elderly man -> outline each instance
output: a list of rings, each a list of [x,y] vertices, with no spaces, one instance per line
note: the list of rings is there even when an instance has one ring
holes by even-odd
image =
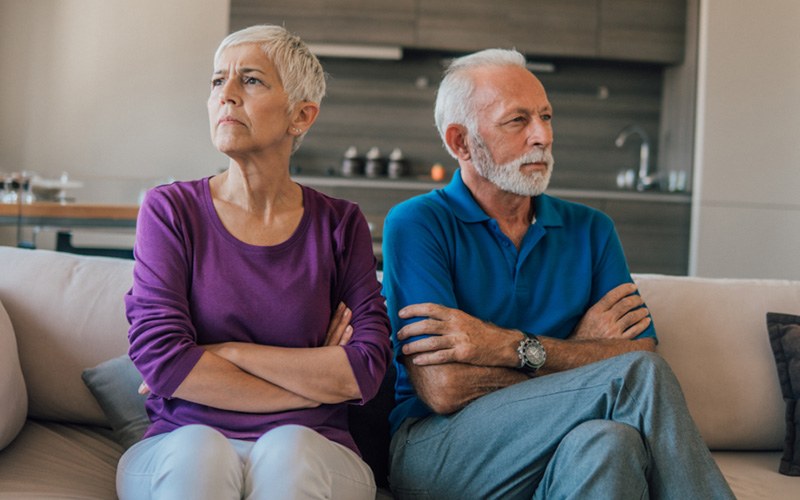
[[[734,498],[690,418],[678,383],[666,363],[654,353],[656,338],[649,314],[632,281],[612,221],[597,210],[544,195],[552,171],[553,111],[541,82],[525,68],[525,58],[518,52],[492,49],[454,60],[441,83],[436,104],[436,123],[446,148],[461,166],[448,186],[397,205],[388,215],[384,227],[384,290],[392,322],[398,372],[397,405],[392,414],[391,485],[398,498],[704,498]]]

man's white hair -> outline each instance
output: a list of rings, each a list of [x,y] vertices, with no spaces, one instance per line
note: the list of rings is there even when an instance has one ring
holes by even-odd
[[[526,58],[516,50],[498,49],[487,49],[469,55],[454,59],[445,71],[443,79],[438,89],[435,107],[435,123],[445,147],[453,157],[457,158],[455,152],[450,149],[445,139],[446,128],[451,124],[459,124],[465,126],[471,135],[477,135],[477,110],[471,98],[475,88],[471,70],[483,67],[517,66],[526,68]]]

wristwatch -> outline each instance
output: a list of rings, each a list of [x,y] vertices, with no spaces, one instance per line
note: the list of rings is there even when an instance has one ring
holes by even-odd
[[[520,342],[517,348],[517,352],[520,360],[519,369],[526,373],[534,373],[544,365],[546,361],[546,352],[543,346],[535,335],[522,332],[524,337]]]

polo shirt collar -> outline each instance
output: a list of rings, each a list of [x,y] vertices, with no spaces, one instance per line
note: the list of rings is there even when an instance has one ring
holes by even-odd
[[[461,177],[461,170],[457,169],[448,185],[443,188],[449,204],[457,217],[467,223],[474,223],[489,220],[490,218],[477,203]],[[560,214],[553,205],[555,200],[548,195],[544,194],[534,198],[536,222],[542,226],[555,227],[563,226],[563,221]]]

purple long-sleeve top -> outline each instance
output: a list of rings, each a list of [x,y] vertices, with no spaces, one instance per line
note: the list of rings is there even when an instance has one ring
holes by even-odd
[[[287,241],[274,246],[253,246],[236,239],[225,229],[214,208],[207,178],[195,181],[174,183],[150,190],[143,202],[138,216],[133,287],[124,298],[129,322],[130,355],[152,392],[145,403],[151,422],[145,437],[167,432],[181,426],[198,423],[216,428],[229,437],[253,441],[272,428],[288,424],[303,425],[358,452],[347,426],[347,404],[363,404],[376,394],[390,358],[389,324],[376,275],[370,235],[365,218],[354,203],[332,198],[302,185],[304,212],[298,227]],[[171,397],[204,353],[203,345],[231,341],[287,347],[314,347],[323,345],[333,309],[342,301],[352,310],[353,338],[343,347],[362,395],[362,400],[275,413],[246,413],[219,409]]]

